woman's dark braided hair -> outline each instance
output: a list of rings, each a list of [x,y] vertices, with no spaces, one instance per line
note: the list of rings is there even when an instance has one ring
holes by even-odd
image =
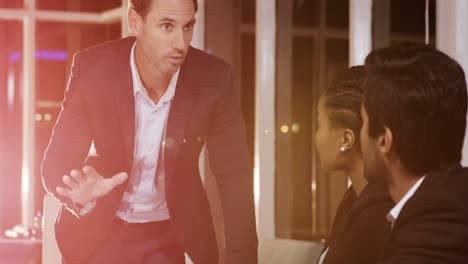
[[[326,110],[326,113],[330,120],[333,127],[337,127],[348,128],[352,130],[355,136],[358,149],[360,145],[359,135],[362,124],[362,117],[360,111],[364,93],[365,71],[363,66],[353,66],[336,75],[327,89],[323,92],[322,97]]]

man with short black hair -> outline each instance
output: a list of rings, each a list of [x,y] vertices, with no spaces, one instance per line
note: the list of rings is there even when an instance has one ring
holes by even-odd
[[[78,53],[74,57],[72,72],[61,111],[43,161],[42,172],[44,186],[63,204],[56,225],[56,236],[64,261],[68,264],[139,263],[184,264],[186,252],[195,264],[218,264],[218,249],[209,205],[199,172],[199,155],[206,142],[211,168],[219,187],[224,216],[225,245],[224,258],[226,264],[257,264],[257,241],[254,208],[252,171],[250,163],[238,93],[234,86],[232,70],[227,63],[190,46],[197,7],[197,0],[131,0],[128,20],[131,33],[135,36],[103,44]],[[91,143],[95,145],[96,155],[88,156]]]
[[[363,116],[363,126],[361,132],[362,151],[365,162],[365,173],[369,181],[385,183],[396,205],[386,216],[392,225],[392,234],[382,264],[407,263],[465,263],[468,259],[468,170],[460,165],[466,124],[467,102],[467,87],[463,70],[457,62],[445,54],[426,45],[418,44],[403,44],[373,51],[366,59],[365,65],[368,75],[362,112]]]

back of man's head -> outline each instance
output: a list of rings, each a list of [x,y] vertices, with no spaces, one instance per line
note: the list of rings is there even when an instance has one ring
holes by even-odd
[[[443,168],[454,163],[460,163],[465,132],[467,105],[467,90],[464,72],[457,62],[445,54],[429,46],[421,44],[403,44],[373,51],[366,59],[365,66],[368,73],[364,102],[364,106],[369,117],[369,136],[374,137],[382,134],[385,126],[391,130],[393,138],[392,148],[409,172],[420,175]]]

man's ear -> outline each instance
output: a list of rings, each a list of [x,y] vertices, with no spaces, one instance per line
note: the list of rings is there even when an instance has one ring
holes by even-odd
[[[391,150],[393,143],[393,136],[392,132],[388,127],[384,127],[384,133],[378,137],[378,145],[380,150],[382,154],[389,154]]]
[[[129,31],[130,31],[131,35],[136,36],[138,36],[140,31],[142,18],[141,17],[134,9],[130,8],[127,14]]]

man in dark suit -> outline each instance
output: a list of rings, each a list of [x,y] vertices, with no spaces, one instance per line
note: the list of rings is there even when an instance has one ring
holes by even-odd
[[[188,254],[194,263],[212,264],[218,262],[218,253],[210,209],[200,176],[198,167],[200,151],[206,142],[211,167],[220,191],[225,221],[225,263],[257,263],[257,246],[251,170],[238,94],[233,84],[232,72],[228,64],[190,46],[197,7],[197,0],[132,0],[129,12],[129,28],[136,37],[122,39],[91,48],[75,55],[71,74],[62,109],[43,160],[42,171],[44,185],[62,204],[56,224],[56,236],[64,261],[69,264],[82,263],[185,263],[184,252]],[[93,142],[95,155],[88,154]]]
[[[468,170],[460,165],[465,132],[467,107],[467,88],[463,70],[457,62],[445,54],[426,45],[405,44],[399,46],[383,48],[372,52],[366,59],[365,66],[369,74],[366,83],[366,91],[362,109],[363,125],[361,132],[362,148],[365,164],[365,171],[369,181],[380,182],[386,185],[396,206],[388,213],[387,217],[392,226],[391,237],[382,264],[411,263],[468,263]]]

